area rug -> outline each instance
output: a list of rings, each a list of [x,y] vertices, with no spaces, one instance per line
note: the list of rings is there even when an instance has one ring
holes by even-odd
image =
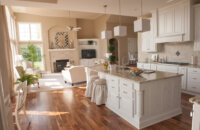
[[[49,74],[43,74],[42,78],[39,79],[39,89],[37,85],[31,86],[30,90],[29,92],[31,93],[36,92],[51,91],[65,89],[75,87],[85,86],[87,84],[85,83],[81,83],[75,84],[72,86],[71,84],[67,83],[67,84],[65,83],[61,73],[53,73]]]

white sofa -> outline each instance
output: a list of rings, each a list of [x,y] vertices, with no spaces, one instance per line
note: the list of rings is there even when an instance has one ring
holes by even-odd
[[[72,67],[71,67],[62,71],[62,74],[65,82],[70,83],[73,85],[73,84],[77,83],[86,82],[86,76],[85,67],[81,66],[74,66]]]

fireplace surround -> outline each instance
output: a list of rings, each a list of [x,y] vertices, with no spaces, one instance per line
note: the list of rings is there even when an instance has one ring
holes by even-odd
[[[66,67],[68,61],[69,63],[69,59],[63,59],[61,60],[56,60],[54,63],[54,72],[62,72],[60,71],[64,70],[65,66]]]

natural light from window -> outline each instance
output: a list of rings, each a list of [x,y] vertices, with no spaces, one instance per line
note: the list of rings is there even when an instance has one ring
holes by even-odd
[[[37,41],[35,42],[39,41],[42,41],[41,30],[41,24],[39,23],[18,23],[19,35],[19,41],[27,41],[25,42],[30,41]]]

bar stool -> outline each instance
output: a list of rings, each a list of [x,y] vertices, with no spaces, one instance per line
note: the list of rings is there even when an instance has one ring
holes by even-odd
[[[98,105],[105,104],[107,99],[107,91],[106,80],[104,79],[96,79],[93,85],[93,89],[92,93],[91,102],[96,103],[96,105]]]
[[[91,78],[90,79],[88,85],[86,89],[85,96],[87,97],[91,97],[92,96],[93,84],[95,80],[99,78],[98,75],[93,75],[89,77]]]

